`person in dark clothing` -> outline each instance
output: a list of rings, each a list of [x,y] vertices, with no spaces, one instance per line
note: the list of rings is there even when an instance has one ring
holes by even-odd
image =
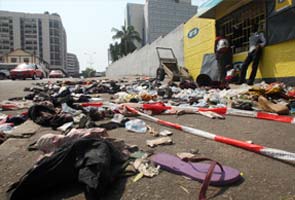
[[[258,25],[253,25],[253,33],[249,38],[249,49],[247,58],[245,60],[241,70],[240,80],[239,80],[238,84],[242,84],[245,83],[246,75],[248,67],[251,62],[253,62],[252,67],[252,71],[249,79],[247,83],[249,85],[253,85],[256,75],[260,58],[262,54],[262,50],[265,45],[266,45],[266,41],[263,33],[262,32],[258,32]]]
[[[225,80],[226,74],[227,69],[231,67],[232,63],[232,52],[229,43],[229,41],[224,37],[224,33],[222,32],[221,31],[220,36],[216,37],[215,44],[215,54],[218,65],[218,69],[219,81],[222,83],[220,84],[225,84]]]

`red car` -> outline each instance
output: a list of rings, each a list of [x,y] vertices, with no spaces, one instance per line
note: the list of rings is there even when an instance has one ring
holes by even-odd
[[[64,78],[65,77],[62,71],[58,70],[52,70],[49,74],[49,78]]]
[[[34,80],[37,78],[38,78],[42,79],[44,76],[44,74],[40,67],[37,66],[39,65],[34,64],[30,64],[22,63],[24,64],[19,64],[16,68],[11,70],[10,72],[10,76],[12,80],[18,79],[22,79],[31,78]]]

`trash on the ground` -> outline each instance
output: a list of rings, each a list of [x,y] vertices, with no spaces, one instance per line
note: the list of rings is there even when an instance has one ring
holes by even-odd
[[[108,137],[108,135],[105,129],[98,128],[94,128],[92,129],[72,129],[67,135],[57,134],[53,134],[49,133],[44,135],[39,138],[34,146],[39,150],[47,154],[52,152],[63,145],[67,143],[71,143],[81,138],[89,138],[98,139],[104,137]]]
[[[65,132],[73,126],[74,122],[68,122],[66,123],[56,129],[62,132]]]
[[[13,123],[3,123],[5,124],[0,124],[0,132],[7,133],[5,134],[10,133],[11,133],[13,129]]]
[[[159,135],[162,136],[166,137],[167,136],[171,136],[173,133],[171,131],[167,130],[164,130],[160,131]]]
[[[6,110],[17,110],[30,108],[33,104],[33,102],[28,100],[14,101],[6,101],[8,100],[0,102],[0,108],[5,111]]]
[[[33,136],[39,130],[40,126],[32,121],[33,120],[28,120],[22,124],[21,125],[16,127],[9,135],[9,137],[13,137],[26,138]]]
[[[175,154],[181,159],[184,160],[182,159],[186,158],[190,159],[196,157],[196,155],[191,153],[186,152],[183,152]]]
[[[130,131],[138,133],[146,133],[147,129],[146,123],[142,120],[138,119],[133,119],[135,120],[131,120],[125,123],[125,126],[128,131]]]
[[[144,177],[144,173],[141,172],[139,173],[134,177],[133,181],[134,183],[138,181],[142,178]]]
[[[149,160],[146,158],[140,158],[136,159],[133,163],[133,165],[135,168],[136,169],[145,176],[149,177],[153,177],[159,174],[159,171],[160,167],[158,166],[156,167],[151,164],[150,160]]]
[[[150,127],[152,126],[147,125],[148,133],[153,136],[156,137],[159,135],[159,131],[158,133],[155,129],[154,131],[154,128]]]
[[[144,158],[148,157],[148,154],[146,152],[142,151],[137,151],[130,154],[131,159],[132,158],[136,158],[136,159],[140,158]]]
[[[99,199],[102,197],[102,193],[107,190],[109,185],[112,185],[115,180],[123,175],[125,159],[124,160],[120,150],[106,140],[100,139],[83,138],[72,142],[67,145],[63,145],[58,151],[53,152],[51,156],[44,158],[38,162],[19,179],[19,181],[11,185],[7,192],[11,200],[12,199],[32,199],[32,197],[38,197],[52,189],[54,190],[61,189],[59,184],[63,183],[63,188],[69,188],[69,186],[76,188],[81,186],[84,187],[85,197],[92,199]]]
[[[73,115],[78,115],[82,113],[82,111],[80,110],[76,110],[70,107],[65,103],[63,103],[62,106],[62,112],[67,113],[69,113]]]
[[[169,145],[173,143],[173,141],[171,137],[162,137],[158,138],[150,140],[146,140],[146,144],[150,147],[154,147],[160,145]]]
[[[199,111],[200,114],[209,118],[214,119],[225,119],[225,117],[214,112],[210,111]]]
[[[289,114],[289,110],[287,106],[286,105],[278,104],[273,103],[269,101],[264,97],[263,96],[259,96],[258,101],[259,105],[263,110],[267,112],[271,112],[284,115],[288,115]]]
[[[114,116],[111,120],[111,121],[116,123],[120,123],[124,120],[125,116],[121,114],[114,114]]]
[[[145,117],[145,118],[155,122],[159,124],[174,128],[197,136],[212,140],[218,142],[242,148],[246,150],[250,151],[274,158],[284,161],[293,162],[295,161],[295,153],[267,147],[260,145],[255,145],[244,142],[239,140],[221,136],[217,135],[204,131],[198,129],[180,125],[178,124],[167,121],[161,120],[157,118],[147,115],[138,111],[133,108],[126,106],[127,109],[135,114]]]
[[[187,189],[184,187],[180,185],[180,188],[184,190],[187,194],[190,194],[188,190],[189,189]]]

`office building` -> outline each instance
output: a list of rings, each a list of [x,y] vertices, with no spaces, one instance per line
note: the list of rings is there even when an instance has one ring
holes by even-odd
[[[197,6],[192,6],[191,0],[147,0],[145,4],[144,10],[145,28],[145,43],[151,43],[159,37],[164,36],[170,32],[178,26],[183,23],[190,19],[193,15],[197,14]]]
[[[143,46],[145,42],[145,38],[144,33],[145,33],[144,28],[144,5],[140,4],[128,3],[127,4],[125,15],[125,25],[126,27],[131,26],[133,26],[137,32],[138,32],[140,37],[142,40],[142,42],[136,42],[135,46],[139,47]]]
[[[191,17],[197,13],[197,6],[193,6],[190,0],[146,0],[145,5],[128,3],[126,8],[125,25],[126,26],[132,25],[139,34],[142,39],[142,46],[148,43],[151,43],[159,37],[164,36],[176,28],[176,27],[190,19]]]
[[[67,63],[65,71],[67,72],[69,76],[75,77],[79,77],[79,72],[80,68],[79,67],[79,63],[78,59],[76,55],[71,53],[67,53]]]
[[[47,12],[43,14],[35,14],[15,12],[4,11],[0,11],[0,57],[16,49],[22,49],[25,51],[35,55],[39,57],[49,64],[49,68],[60,68],[64,69],[66,65],[66,54],[67,50],[66,37],[66,33],[59,15],[55,13],[51,14]]]

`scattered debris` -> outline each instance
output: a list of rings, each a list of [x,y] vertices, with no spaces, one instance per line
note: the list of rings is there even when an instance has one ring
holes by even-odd
[[[152,140],[147,140],[146,143],[149,147],[154,147],[158,145],[168,145],[173,143],[173,141],[171,137],[159,137],[161,138],[157,138]]]

